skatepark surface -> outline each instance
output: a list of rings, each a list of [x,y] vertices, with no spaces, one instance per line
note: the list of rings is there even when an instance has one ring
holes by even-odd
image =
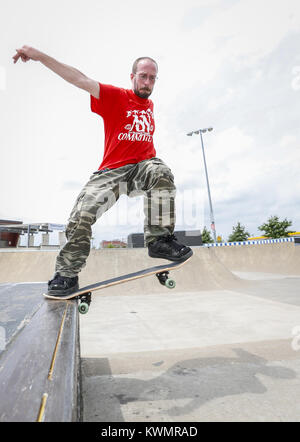
[[[95,293],[88,313],[79,317],[82,384],[82,420],[98,422],[190,422],[213,421],[300,421],[300,247],[292,243],[204,248],[194,248],[194,255],[191,261],[170,275],[176,280],[176,289],[166,289],[152,276],[103,290]],[[1,302],[0,325],[5,328],[7,342],[24,328],[36,310],[44,306],[64,303],[41,299],[40,291],[45,289],[45,283],[52,275],[57,251],[0,251],[0,296]],[[93,250],[80,277],[81,286],[165,262],[149,258],[144,249]]]

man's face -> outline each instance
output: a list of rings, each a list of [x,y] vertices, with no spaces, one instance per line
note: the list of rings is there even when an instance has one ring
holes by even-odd
[[[136,95],[143,98],[147,99],[152,93],[157,75],[157,69],[155,63],[149,60],[143,60],[138,63],[137,70],[135,74],[131,73],[130,77],[132,82],[132,88]]]

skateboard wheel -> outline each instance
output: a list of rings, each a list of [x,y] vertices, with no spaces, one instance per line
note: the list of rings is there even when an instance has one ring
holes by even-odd
[[[89,308],[89,307],[88,303],[84,302],[82,302],[78,305],[78,309],[79,313],[84,314],[86,314],[88,312]]]
[[[171,279],[167,279],[165,283],[165,286],[171,289],[171,288],[175,288],[176,284],[175,280]]]

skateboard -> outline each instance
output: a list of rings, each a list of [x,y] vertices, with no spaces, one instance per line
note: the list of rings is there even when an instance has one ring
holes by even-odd
[[[169,262],[171,263],[151,267],[132,273],[123,275],[82,287],[74,293],[62,296],[57,296],[46,293],[42,294],[45,298],[58,301],[63,300],[77,299],[79,302],[78,309],[81,314],[84,314],[88,312],[91,299],[92,292],[123,283],[155,274],[161,284],[168,288],[172,289],[175,288],[176,284],[175,280],[169,278],[169,272],[179,268],[186,264],[191,258],[186,259],[188,260],[177,262]]]

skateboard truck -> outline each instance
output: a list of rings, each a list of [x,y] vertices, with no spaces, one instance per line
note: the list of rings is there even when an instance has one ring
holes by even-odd
[[[80,312],[78,313],[85,314],[88,312],[90,303],[91,303],[91,297],[92,293],[90,292],[80,295],[76,298],[79,300],[78,310]]]
[[[162,272],[156,273],[156,275],[160,283],[168,288],[175,288],[176,284],[175,280],[171,279],[168,277],[169,273],[169,271],[166,271]]]

